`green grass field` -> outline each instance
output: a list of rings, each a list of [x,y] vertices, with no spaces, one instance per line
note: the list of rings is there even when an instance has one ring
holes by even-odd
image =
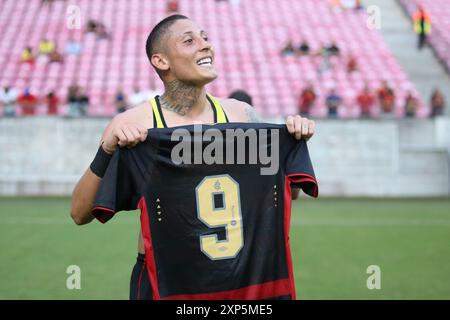
[[[301,299],[450,299],[450,199],[322,199],[314,200],[302,198],[294,202],[292,214],[291,239],[297,295]],[[0,198],[0,299],[127,299],[130,273],[135,261],[139,221],[137,212],[120,214],[104,226],[97,222],[82,227],[74,225],[69,217],[69,198]],[[66,270],[69,265],[78,265],[81,269],[81,290],[68,290],[66,286]],[[381,289],[369,290],[365,284],[369,275],[365,272],[369,265],[378,265],[381,269]]]

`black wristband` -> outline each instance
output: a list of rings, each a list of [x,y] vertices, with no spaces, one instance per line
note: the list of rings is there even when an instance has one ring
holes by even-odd
[[[112,156],[105,151],[102,146],[100,146],[95,157],[90,166],[91,171],[97,176],[101,178],[103,178]]]

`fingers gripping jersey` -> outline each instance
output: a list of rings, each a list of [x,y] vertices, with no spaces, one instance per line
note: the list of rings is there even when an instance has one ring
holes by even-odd
[[[118,211],[141,208],[141,225],[146,254],[146,261],[154,299],[267,299],[284,298],[295,299],[295,295],[289,239],[289,230],[292,186],[300,187],[307,195],[317,197],[318,189],[306,142],[294,139],[283,125],[230,123],[210,126],[202,126],[200,143],[195,145],[195,136],[199,126],[189,126],[161,129],[150,129],[147,140],[132,149],[120,149],[115,152],[99,188],[92,213],[100,222],[107,222]],[[256,132],[259,156],[278,154],[277,170],[268,174],[262,174],[262,169],[270,164],[266,161],[252,161],[251,138],[245,139],[244,149],[246,153],[239,163],[239,148],[215,150],[216,163],[196,163],[195,155],[199,153],[204,155],[211,146],[211,139],[205,139],[206,132],[212,129],[218,134],[215,141],[236,144],[238,138],[229,138],[226,133],[238,129]],[[182,163],[173,157],[178,153],[181,139],[173,139],[173,132],[183,129],[186,137],[193,137],[192,149],[180,153],[186,161]],[[262,129],[266,129],[270,138],[265,141],[261,136]]]

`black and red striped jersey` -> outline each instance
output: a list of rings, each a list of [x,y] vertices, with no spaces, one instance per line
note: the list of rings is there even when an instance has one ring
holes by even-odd
[[[295,290],[289,239],[289,234],[292,186],[300,188],[308,195],[317,197],[318,189],[306,142],[294,138],[283,125],[268,124],[229,123],[212,125],[196,125],[159,129],[150,129],[146,141],[131,149],[123,148],[115,151],[98,191],[92,212],[95,217],[102,222],[108,221],[118,211],[140,209],[140,219],[145,248],[145,258],[154,299],[295,299]]]

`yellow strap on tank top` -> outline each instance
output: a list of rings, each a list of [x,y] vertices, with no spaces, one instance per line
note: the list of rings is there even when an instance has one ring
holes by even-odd
[[[156,120],[156,124],[154,124],[154,127],[157,128],[164,128],[163,122],[157,106],[157,103],[155,98],[154,96],[151,100],[152,110],[153,108],[154,119]]]
[[[227,123],[227,119],[225,115],[225,113],[223,109],[220,105],[215,99],[214,97],[208,94],[208,96],[213,103],[214,107],[216,111],[217,119],[217,123]]]

